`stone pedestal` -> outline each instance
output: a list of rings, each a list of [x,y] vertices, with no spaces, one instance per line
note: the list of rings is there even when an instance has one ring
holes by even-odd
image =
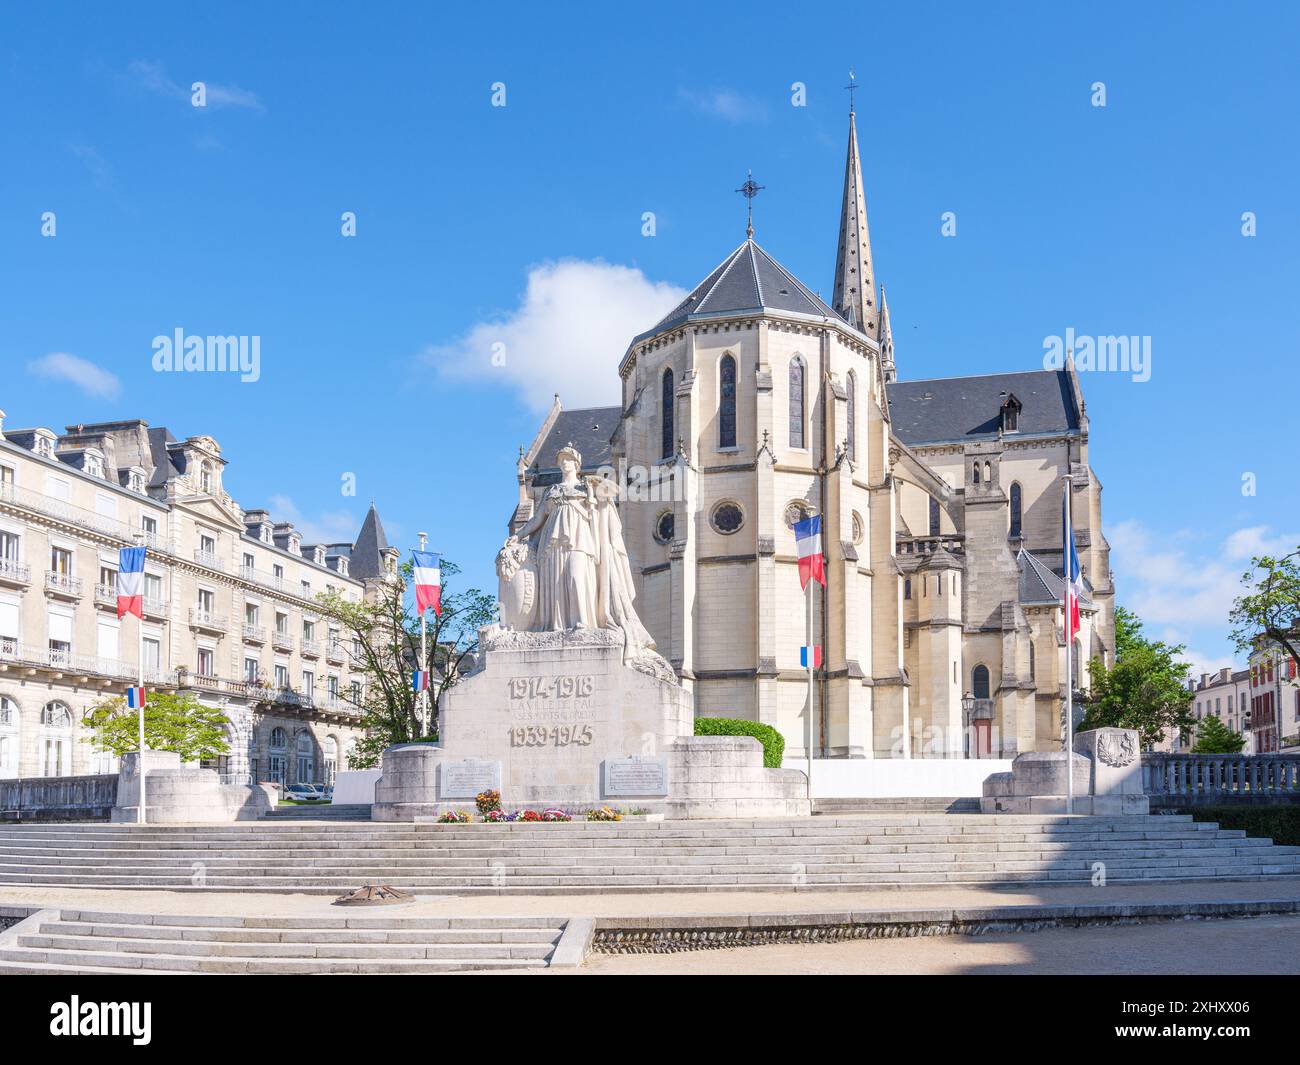
[[[143,760],[146,775],[146,819],[148,823],[180,823],[225,822],[258,819],[275,807],[277,800],[272,788],[261,785],[223,785],[215,770],[183,767],[178,753],[145,750]],[[135,823],[138,817],[140,753],[123,755],[120,764],[117,799],[109,817],[113,823]]]
[[[805,815],[810,812],[806,779],[799,771],[763,768],[761,744],[749,737],[694,737],[692,702],[662,658],[651,654],[626,665],[618,632],[581,630],[564,633],[499,633],[486,640],[478,669],[445,694],[439,708],[439,744],[404,744],[385,751],[371,816],[378,821],[409,821],[451,810],[474,811],[474,795],[488,788],[499,789],[505,809],[560,807],[579,817],[587,809],[607,805],[679,818]]]
[[[1149,801],[1143,793],[1138,735],[1134,730],[1101,729],[1075,734],[1074,751],[1068,756],[1073,778],[1074,800],[1070,810],[1076,814],[1107,816],[1133,816],[1149,814]],[[984,783],[981,810],[986,813],[1067,813],[1067,755],[1063,752],[1033,752],[1020,755],[1014,760],[1011,773],[992,774]]]

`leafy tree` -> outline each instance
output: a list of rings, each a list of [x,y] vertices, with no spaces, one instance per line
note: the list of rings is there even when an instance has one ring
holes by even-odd
[[[193,694],[149,690],[144,708],[145,740],[147,749],[176,752],[186,762],[214,758],[228,753],[227,720],[222,710],[202,704]],[[109,752],[119,757],[138,750],[138,711],[127,707],[124,697],[114,697],[91,708],[84,720],[94,730],[89,740],[95,750]]]
[[[1121,607],[1116,612],[1116,658],[1114,666],[1109,669],[1096,657],[1089,664],[1091,687],[1084,700],[1085,713],[1079,727],[1080,731],[1106,727],[1136,729],[1143,747],[1151,747],[1167,733],[1193,728],[1196,720],[1191,715],[1192,692],[1187,688],[1192,665],[1178,659],[1185,647],[1148,639],[1142,632],[1142,624],[1135,614]]]
[[[409,560],[398,567],[402,580],[386,584],[373,597],[359,602],[346,599],[335,590],[316,597],[321,612],[339,624],[345,652],[349,654],[353,669],[364,677],[363,695],[357,706],[366,735],[357,741],[348,763],[353,768],[376,768],[384,749],[396,743],[436,739],[436,705],[443,692],[456,683],[468,659],[478,650],[478,630],[495,620],[495,598],[475,588],[449,592],[450,579],[460,572],[458,565],[442,559],[441,614],[426,611],[426,654],[423,667],[430,675],[428,720],[422,720],[410,673],[420,667],[420,619],[406,590],[414,574]],[[351,702],[351,692],[341,692],[342,697]]]
[[[1242,652],[1250,655],[1262,637],[1282,647],[1292,659],[1300,660],[1300,547],[1282,557],[1260,556],[1252,557],[1250,570],[1243,574],[1242,581],[1250,590],[1235,600],[1229,616],[1234,642]]]
[[[1232,754],[1239,753],[1245,745],[1245,737],[1229,728],[1217,716],[1209,715],[1196,725],[1196,739],[1193,748],[1193,753],[1210,754]]]

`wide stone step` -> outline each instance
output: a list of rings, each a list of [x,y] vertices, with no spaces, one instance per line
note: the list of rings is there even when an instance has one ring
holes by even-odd
[[[530,927],[491,929],[407,929],[396,927],[377,929],[342,929],[311,927],[294,928],[206,927],[168,926],[61,921],[42,924],[40,933],[150,942],[180,940],[195,942],[304,944],[416,944],[437,945],[464,944],[487,945],[514,944],[553,945],[563,932],[561,928]]]
[[[314,958],[226,957],[207,957],[159,953],[136,955],[102,951],[15,947],[0,949],[0,961],[44,965],[76,966],[89,973],[102,969],[158,972],[278,974],[350,973],[354,974],[373,973],[416,974],[498,969],[543,968],[547,962],[534,958],[445,958],[431,959],[318,957]]]
[[[509,960],[546,960],[554,948],[553,943],[490,943],[484,944],[457,942],[441,944],[418,943],[330,943],[318,945],[304,941],[276,942],[163,940],[60,934],[35,934],[18,936],[18,947],[54,950],[109,951],[124,955],[136,954],[209,957],[317,959],[327,958],[338,959],[487,961],[494,964]]]

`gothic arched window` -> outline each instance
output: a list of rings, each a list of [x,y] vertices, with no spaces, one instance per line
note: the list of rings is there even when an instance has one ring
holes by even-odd
[[[1036,655],[1034,645],[1031,640],[1029,644],[1029,675],[1031,680],[1036,679]]]
[[[733,355],[727,354],[721,358],[719,369],[719,448],[736,448],[736,364]]]
[[[1010,488],[1009,498],[1010,502],[1010,537],[1019,538],[1022,534],[1022,490],[1019,482],[1013,482]]]
[[[847,374],[846,387],[847,400],[846,404],[847,426],[847,448],[848,458],[852,461],[856,461],[856,376],[852,370]]]
[[[940,507],[937,499],[930,497],[929,502],[928,533],[931,537],[940,535]]]
[[[801,449],[805,447],[805,371],[803,360],[797,355],[791,362],[789,373],[789,447]]]
[[[975,667],[972,676],[972,695],[978,699],[990,699],[990,677],[988,667],[982,664]]]
[[[674,377],[671,369],[666,369],[662,378],[661,413],[661,454],[663,458],[671,458],[674,453]]]
[[[973,466],[972,476],[973,476],[973,484],[979,484],[981,480],[979,461],[976,461]]]

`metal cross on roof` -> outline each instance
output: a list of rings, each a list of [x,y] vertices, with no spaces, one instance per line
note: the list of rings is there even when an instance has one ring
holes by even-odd
[[[747,172],[747,180],[736,191],[745,196],[748,204],[748,213],[747,236],[751,240],[753,236],[752,213],[753,198],[765,187],[753,182],[752,170]]]
[[[854,95],[857,88],[854,70],[850,70],[850,83],[844,87],[850,94],[850,113],[854,114],[854,105],[855,99]]]

